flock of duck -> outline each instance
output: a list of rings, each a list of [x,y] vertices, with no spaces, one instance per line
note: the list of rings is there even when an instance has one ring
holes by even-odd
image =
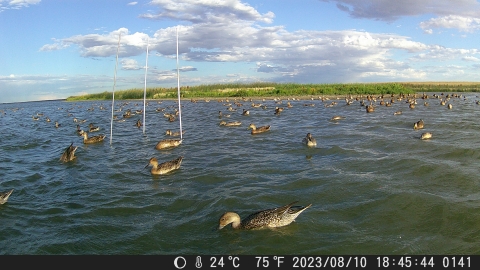
[[[225,212],[218,221],[218,230],[230,224],[233,229],[243,229],[272,228],[290,225],[298,216],[312,205],[302,206],[295,206],[296,201],[276,208],[258,211],[242,219],[236,212]],[[366,113],[373,113],[380,106],[391,106],[391,103],[405,101],[409,109],[414,110],[418,99],[424,99],[424,106],[429,106],[427,99],[432,98],[440,99],[440,105],[446,105],[447,109],[452,109],[452,104],[447,102],[452,98],[462,98],[458,95],[434,95],[430,97],[425,94],[419,96],[415,95],[391,95],[387,96],[381,95],[377,97],[371,95],[354,97],[350,96],[345,97],[345,105],[350,105],[357,101],[365,108]],[[151,157],[145,168],[151,167],[150,171],[151,175],[163,175],[179,169],[183,160],[183,155],[166,162],[160,163],[156,157]],[[83,138],[83,144],[90,144],[103,142],[106,137],[104,134],[91,136],[87,134],[101,130],[91,122],[86,132],[77,124],[77,134]],[[181,145],[184,131],[175,132],[169,129],[164,134],[174,137],[180,136],[180,140],[171,138],[160,140],[154,147],[158,150],[169,149]],[[220,126],[233,127],[242,125],[241,121],[228,122],[222,118],[229,118],[229,113],[236,111],[228,100],[217,100],[224,103],[228,108],[226,113],[219,110]],[[75,153],[78,147],[72,143],[61,153],[60,162],[70,162],[76,158]],[[257,126],[253,123],[249,123],[248,129],[252,135],[270,132],[270,125]],[[309,131],[302,140],[303,144],[309,147],[316,147],[317,141]],[[235,106],[243,106],[249,99],[254,109],[260,107],[267,109],[265,105],[255,103],[250,99],[242,98],[243,103],[234,99]],[[275,98],[276,104],[274,115],[280,115],[284,110],[281,99]],[[0,204],[6,203],[14,189],[0,193]],[[339,98],[331,102],[329,98],[319,97],[323,102],[325,107],[337,106]],[[175,121],[180,114],[176,108],[174,113],[164,113],[165,117],[171,122]],[[413,130],[424,130],[425,122],[421,119],[413,123]],[[431,139],[433,135],[429,132],[423,132],[419,138],[423,140]],[[122,119],[114,118],[118,121],[124,121],[132,116],[131,110],[127,110]],[[335,115],[329,120],[334,121],[345,120],[345,116]],[[249,110],[243,109],[241,115],[246,116],[251,115]],[[294,105],[288,100],[286,108],[290,108]],[[33,120],[37,121],[42,114],[33,116]],[[142,127],[141,121],[137,120],[135,126]],[[304,106],[314,106],[314,103],[305,103]],[[396,111],[393,115],[400,115],[402,111]],[[55,127],[60,127],[60,123],[56,122]],[[165,110],[158,108],[157,112]],[[79,122],[75,117],[73,122]],[[198,102],[192,98],[191,102]],[[50,122],[49,117],[46,122]]]

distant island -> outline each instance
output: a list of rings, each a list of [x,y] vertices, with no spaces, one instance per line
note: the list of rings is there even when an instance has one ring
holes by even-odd
[[[257,82],[256,83],[234,84],[217,84],[193,86],[181,86],[180,91],[181,99],[214,98],[234,98],[277,97],[290,97],[294,96],[298,97],[319,96],[352,95],[372,95],[412,94],[420,92],[476,92],[480,91],[480,82],[407,82],[401,83],[397,82],[385,83],[355,83],[333,84],[305,84],[287,83]],[[132,89],[115,91],[115,99],[126,100],[143,99],[146,91],[146,99],[174,99],[178,98],[178,91],[177,87],[167,88],[151,87],[146,89]],[[101,93],[67,97],[66,101],[99,100],[111,100],[113,96],[113,92],[103,92]]]

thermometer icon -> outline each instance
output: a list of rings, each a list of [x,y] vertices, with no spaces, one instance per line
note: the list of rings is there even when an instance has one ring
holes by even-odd
[[[195,265],[197,268],[201,268],[202,266],[201,257],[199,256],[196,257],[196,261]]]

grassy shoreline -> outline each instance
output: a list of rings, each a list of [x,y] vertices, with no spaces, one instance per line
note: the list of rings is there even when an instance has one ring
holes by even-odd
[[[258,83],[240,84],[217,84],[193,86],[181,86],[180,91],[181,99],[190,99],[207,98],[211,99],[232,98],[258,98],[281,97],[296,97],[366,95],[393,94],[413,94],[419,92],[480,92],[480,82],[435,82],[373,83],[326,84],[305,84],[283,83],[257,82]],[[176,99],[178,91],[176,87],[169,88],[151,87],[146,89],[146,99],[152,100],[161,99]],[[124,100],[144,99],[144,89],[115,90],[115,99]],[[111,91],[99,93],[68,97],[66,101],[103,100],[111,100],[113,96]]]

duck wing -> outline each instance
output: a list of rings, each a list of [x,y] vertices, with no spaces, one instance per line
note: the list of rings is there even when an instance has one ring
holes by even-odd
[[[287,223],[281,221],[283,220],[286,213],[287,215],[289,210],[298,200],[289,204],[279,207],[271,209],[262,210],[254,213],[248,216],[242,220],[241,224],[242,228],[246,229],[250,229],[266,227],[278,227],[288,225],[291,221]]]
[[[174,170],[179,169],[182,161],[183,160],[183,156],[181,156],[177,158],[176,159],[159,164],[157,168],[159,169],[156,169],[165,173]]]

